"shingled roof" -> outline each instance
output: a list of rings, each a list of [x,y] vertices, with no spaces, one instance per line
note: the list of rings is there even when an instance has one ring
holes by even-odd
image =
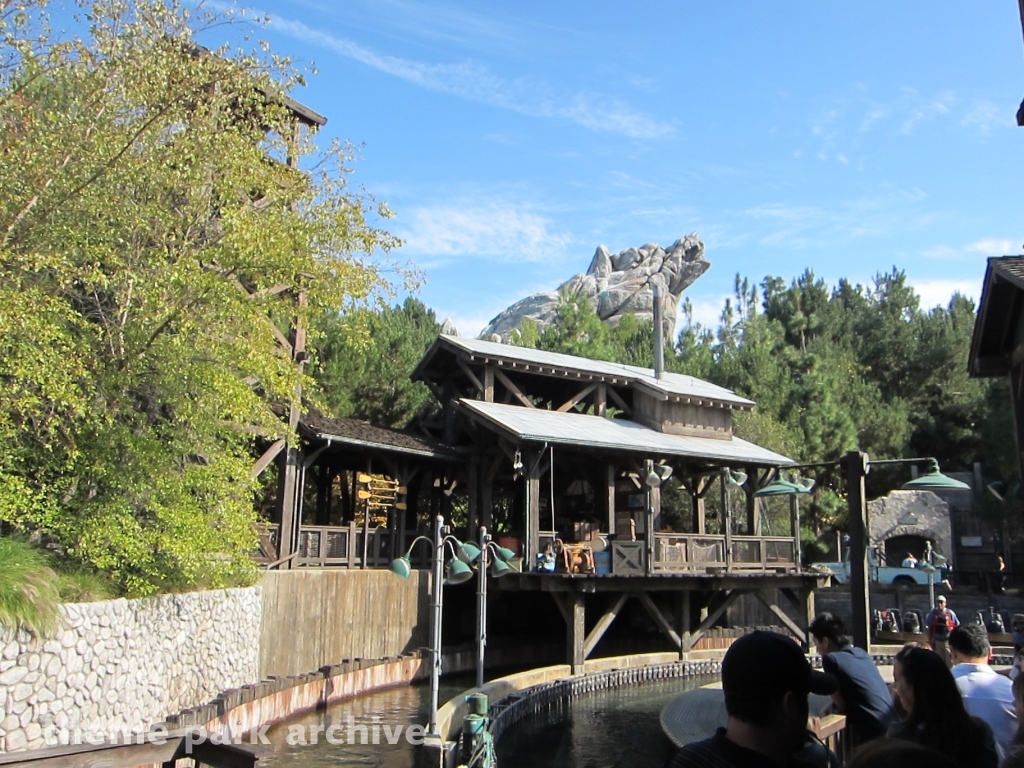
[[[354,419],[327,417],[314,412],[303,415],[300,419],[299,430],[306,436],[361,448],[372,448],[386,452],[408,454],[454,460],[461,460],[465,457],[463,452],[458,449],[409,431],[375,426],[367,422]]]
[[[989,258],[972,339],[968,365],[971,377],[1001,376],[1008,373],[1011,365],[1011,354],[1022,341],[1020,328],[1021,315],[1024,308],[1024,255]]]

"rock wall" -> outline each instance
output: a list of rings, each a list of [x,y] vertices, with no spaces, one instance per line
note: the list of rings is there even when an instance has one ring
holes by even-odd
[[[653,288],[656,284],[666,297],[664,311],[665,339],[673,339],[678,303],[682,292],[711,266],[704,258],[704,245],[695,233],[678,240],[667,250],[653,243],[611,254],[605,246],[599,246],[586,273],[576,275],[561,285],[555,292],[535,294],[517,302],[494,318],[481,334],[480,338],[508,342],[513,331],[521,327],[524,318],[536,322],[541,331],[555,320],[562,295],[589,300],[602,320],[614,326],[628,313],[651,321],[653,314]]]
[[[952,561],[954,550],[949,505],[930,491],[911,491],[895,490],[885,497],[868,502],[869,544],[883,548],[887,539],[906,535],[919,536],[933,541],[934,550]]]
[[[0,630],[0,753],[130,732],[138,734],[170,713],[209,701],[221,691],[258,680],[263,589],[258,587],[189,593],[134,600],[118,600],[62,606],[64,617],[54,637],[46,639]]]

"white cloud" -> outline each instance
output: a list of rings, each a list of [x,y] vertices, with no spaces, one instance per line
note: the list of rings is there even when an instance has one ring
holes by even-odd
[[[468,202],[415,208],[405,218],[404,226],[395,227],[398,233],[406,242],[404,251],[436,257],[481,257],[503,261],[536,261],[562,259],[572,238],[568,234],[552,232],[550,220],[536,213],[529,207],[506,203],[473,204]]]
[[[931,279],[908,279],[912,286],[920,297],[920,305],[922,309],[928,310],[938,306],[946,307],[954,294],[958,292],[977,302],[981,287],[981,280],[980,276],[975,280],[964,280],[937,278]]]
[[[985,256],[999,256],[1016,254],[1021,252],[1022,248],[1019,244],[1010,239],[984,238],[977,241],[963,245],[957,246],[940,245],[924,250],[921,255],[935,259],[956,259],[973,256],[977,254]]]
[[[377,53],[356,43],[310,27],[301,22],[274,15],[271,19],[271,27],[305,42],[322,47],[385,73],[425,88],[451,94],[473,101],[535,117],[565,119],[592,130],[613,133],[636,139],[652,139],[668,137],[676,131],[673,125],[637,111],[624,102],[597,94],[545,95],[546,88],[541,84],[520,79],[510,81],[493,74],[487,67],[472,61],[451,64],[423,62]]]
[[[989,256],[998,256],[1015,254],[1021,251],[1021,247],[1011,240],[1005,239],[986,238],[967,245],[964,249],[974,253],[980,253]]]
[[[1012,111],[988,101],[983,101],[974,105],[960,121],[961,126],[972,129],[982,136],[986,136],[996,127],[1016,127]]]
[[[731,294],[723,294],[716,296],[696,296],[690,297],[684,292],[680,305],[688,298],[692,306],[693,321],[702,325],[705,329],[714,330],[718,327],[726,301],[735,299]],[[680,310],[676,325],[676,332],[681,331],[685,325],[685,320],[680,306]]]

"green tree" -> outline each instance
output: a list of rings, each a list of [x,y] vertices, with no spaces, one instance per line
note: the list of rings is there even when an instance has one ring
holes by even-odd
[[[324,401],[335,416],[362,419],[381,426],[403,427],[415,416],[422,415],[436,402],[425,384],[411,381],[409,376],[440,330],[435,314],[415,298],[407,298],[403,304],[377,311],[367,309],[354,311],[342,316],[331,313],[320,320],[320,342],[315,373]]]
[[[248,554],[255,542],[251,449],[254,434],[276,439],[286,432],[273,406],[290,400],[297,386],[311,385],[271,333],[270,317],[285,331],[296,314],[305,324],[329,308],[347,307],[387,288],[369,254],[394,242],[370,223],[375,205],[345,186],[347,154],[337,146],[319,155],[308,174],[284,164],[284,158],[311,157],[316,148],[293,136],[294,118],[278,97],[299,79],[277,60],[221,51],[207,55],[192,42],[196,29],[225,20],[197,15],[173,2],[142,0],[124,4],[94,1],[84,5],[88,26],[82,37],[59,40],[49,32],[42,2],[8,2],[0,19],[0,246],[0,320],[7,331],[0,345],[0,519],[22,529],[39,530],[72,556],[109,572],[132,592],[248,582],[255,574]]]

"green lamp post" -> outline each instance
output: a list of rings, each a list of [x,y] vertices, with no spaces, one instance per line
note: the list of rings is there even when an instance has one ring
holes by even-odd
[[[755,498],[767,498],[783,496],[789,496],[790,516],[794,550],[793,556],[796,569],[800,571],[801,550],[799,508],[797,499],[800,494],[810,494],[816,482],[812,479],[805,479],[798,483],[785,480],[779,474],[773,482],[753,493]]]
[[[865,491],[865,478],[873,465],[907,464],[927,463],[928,471],[923,475],[904,484],[902,488],[906,490],[928,490],[941,491],[970,489],[968,485],[941,474],[937,461],[933,458],[915,458],[871,461],[866,453],[855,451],[846,454],[839,462],[846,472],[850,533],[849,557],[850,563],[850,584],[853,619],[851,623],[851,633],[854,644],[866,650],[869,646],[870,608],[868,581],[868,556],[867,547],[868,525]]]
[[[433,576],[431,585],[432,597],[431,641],[430,646],[431,661],[430,674],[430,705],[428,734],[439,738],[437,719],[439,680],[441,668],[441,656],[443,593],[442,585],[464,583],[473,577],[473,570],[467,562],[470,558],[470,550],[455,537],[448,534],[443,516],[435,517],[434,544],[432,564]],[[421,541],[432,541],[426,536],[419,536],[414,539],[406,553],[393,561],[388,568],[403,579],[411,575],[411,551]],[[451,548],[453,556],[445,569],[445,547]]]
[[[477,603],[476,672],[476,688],[482,687],[484,682],[484,660],[487,631],[487,580],[489,575],[499,578],[514,572],[508,563],[516,554],[510,549],[498,546],[492,539],[485,526],[480,526],[480,546],[468,543],[463,546],[470,552],[475,552],[472,556],[473,561],[478,563],[477,569],[478,577]]]

